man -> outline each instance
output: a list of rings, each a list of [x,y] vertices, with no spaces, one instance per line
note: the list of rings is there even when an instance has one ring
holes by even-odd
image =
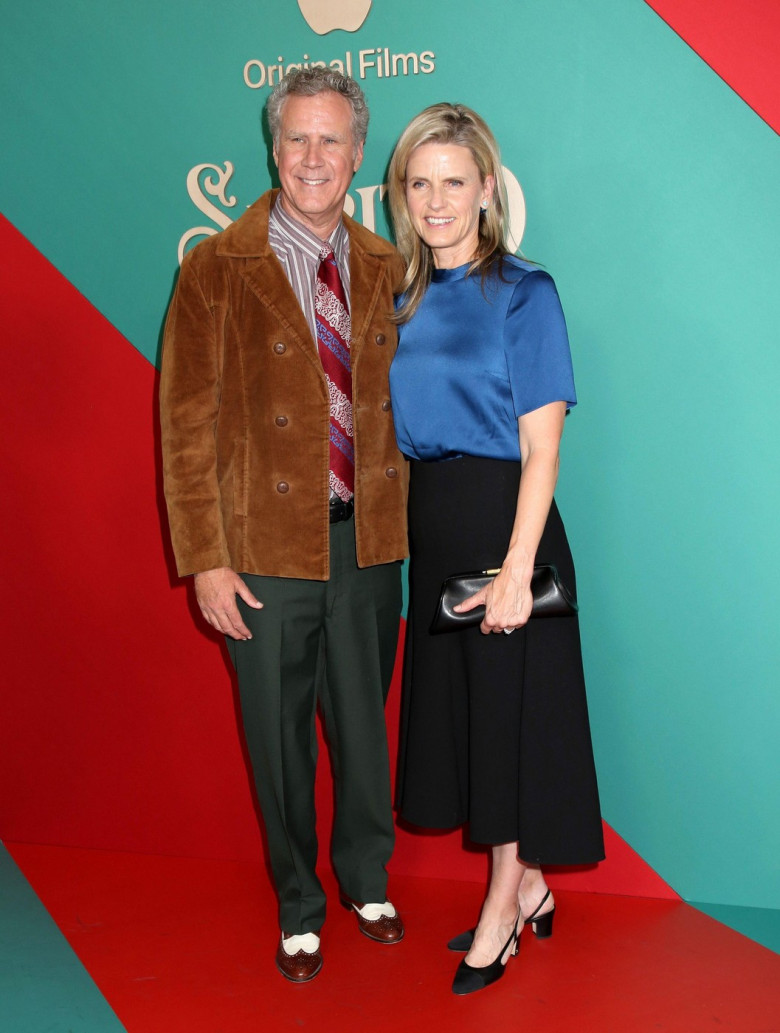
[[[326,900],[315,870],[317,851],[314,804],[316,754],[315,709],[319,701],[332,754],[335,788],[332,857],[344,905],[352,909],[362,933],[382,943],[397,943],[403,935],[402,919],[386,898],[386,864],[392,852],[393,834],[384,705],[393,667],[401,603],[400,561],[406,554],[404,462],[394,443],[387,372],[396,344],[391,298],[402,277],[402,262],[391,245],[341,214],[348,186],[362,161],[369,112],[356,82],[328,68],[293,71],[276,86],[267,105],[281,190],[267,192],[231,227],[201,243],[185,257],[166,325],[160,389],[166,499],[179,574],[193,574],[197,601],[207,622],[225,634],[238,679],[244,728],[265,826],[282,930],[275,963],[286,978],[304,983],[321,969],[320,935]]]

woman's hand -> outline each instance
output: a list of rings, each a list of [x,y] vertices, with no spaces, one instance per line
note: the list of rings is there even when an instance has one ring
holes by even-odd
[[[465,600],[454,608],[458,613],[465,613],[480,605],[485,605],[486,612],[480,627],[483,634],[504,632],[508,634],[517,628],[525,625],[530,617],[533,604],[533,599],[530,587],[530,579],[533,569],[532,564],[528,575],[510,566],[505,566],[493,580],[477,593]]]
[[[527,576],[524,570],[519,571],[510,566],[503,567],[501,571],[486,588],[486,614],[481,625],[483,633],[507,631],[507,633],[526,624],[531,615],[533,600],[530,584],[533,567],[532,562],[528,567]]]

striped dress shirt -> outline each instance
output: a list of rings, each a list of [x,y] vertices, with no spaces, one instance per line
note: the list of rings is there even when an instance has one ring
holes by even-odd
[[[313,341],[317,342],[314,296],[320,251],[323,241],[287,213],[278,197],[270,214],[268,236],[270,245],[285,271],[312,333]],[[349,237],[343,222],[341,220],[328,239],[334,253],[347,300],[347,305],[351,310],[349,258]]]

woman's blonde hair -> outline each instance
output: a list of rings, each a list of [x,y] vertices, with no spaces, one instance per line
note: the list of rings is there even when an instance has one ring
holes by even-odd
[[[406,197],[406,169],[413,150],[428,143],[453,144],[468,148],[478,168],[482,183],[489,176],[494,177],[495,185],[492,200],[486,211],[480,214],[477,247],[468,271],[468,276],[480,271],[483,280],[490,269],[507,254],[508,212],[505,187],[498,144],[486,123],[476,112],[461,104],[439,103],[425,109],[411,121],[398,140],[389,166],[388,193],[397,246],[408,267],[401,289],[406,296],[396,315],[397,322],[406,322],[417,309],[430,282],[434,265],[431,250],[420,238],[412,224]]]

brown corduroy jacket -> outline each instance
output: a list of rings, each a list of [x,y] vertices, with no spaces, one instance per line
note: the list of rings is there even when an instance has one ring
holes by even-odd
[[[200,243],[184,259],[165,327],[160,395],[165,492],[177,568],[181,575],[227,566],[239,572],[320,580],[329,578],[328,468],[330,400],[316,344],[285,273],[268,243],[268,219],[275,192],[267,192],[232,226]],[[395,446],[387,373],[398,339],[389,317],[404,268],[393,246],[345,216],[350,241],[353,407],[355,455],[355,518],[358,565],[367,566],[402,559],[407,555],[406,512],[407,464]]]

